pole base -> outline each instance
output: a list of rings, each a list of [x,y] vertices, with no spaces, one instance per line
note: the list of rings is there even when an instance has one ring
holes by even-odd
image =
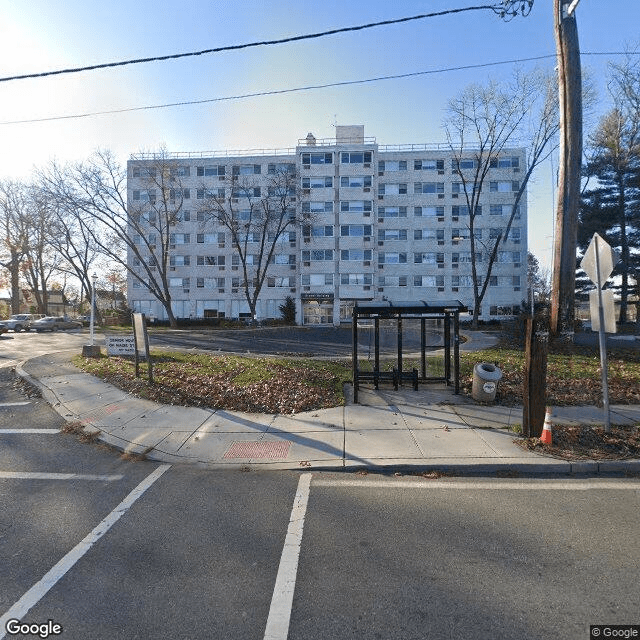
[[[101,349],[99,345],[84,345],[82,349],[82,357],[88,357],[97,358],[101,356]]]

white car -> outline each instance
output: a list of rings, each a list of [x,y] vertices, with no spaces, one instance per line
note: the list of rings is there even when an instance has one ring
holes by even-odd
[[[13,314],[9,319],[1,321],[0,323],[8,329],[6,330],[12,330],[15,332],[19,332],[23,330],[29,331],[33,322],[44,317],[42,314]]]

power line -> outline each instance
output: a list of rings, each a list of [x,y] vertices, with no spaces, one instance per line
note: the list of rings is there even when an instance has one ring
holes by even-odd
[[[292,88],[272,90],[245,94],[204,99],[124,108],[83,113],[27,119],[0,122],[0,126],[37,123],[94,117],[98,116],[168,108],[247,99],[330,88],[364,84],[387,80],[400,79],[457,71],[534,61],[556,58],[556,54],[547,54],[540,56],[453,67],[391,75],[355,80],[305,86]],[[581,55],[599,56],[630,55],[629,52],[582,52]],[[631,55],[640,55],[640,53],[634,53]]]
[[[79,67],[5,77],[0,77],[0,82],[38,78],[50,76],[67,74],[152,62],[164,61],[243,49],[289,43],[299,41],[319,38],[342,33],[353,32],[383,26],[408,22],[469,11],[490,9],[501,16],[504,12],[504,6],[499,5],[482,5],[441,11],[432,13],[381,21],[355,26],[339,28],[316,33],[294,36],[286,38],[269,40],[212,48],[199,51],[143,58]]]

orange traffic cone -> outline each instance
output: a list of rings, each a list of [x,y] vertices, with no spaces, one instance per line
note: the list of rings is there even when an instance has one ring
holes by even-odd
[[[540,441],[544,444],[552,445],[551,417],[551,409],[547,408],[546,411],[542,434],[541,433]]]

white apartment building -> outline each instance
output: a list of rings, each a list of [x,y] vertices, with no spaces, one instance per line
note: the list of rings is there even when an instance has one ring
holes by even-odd
[[[469,217],[465,195],[452,150],[448,146],[431,144],[381,145],[364,136],[364,126],[337,126],[335,139],[315,139],[311,133],[292,150],[169,154],[180,176],[182,209],[171,237],[170,278],[172,309],[176,318],[240,318],[250,316],[238,269],[238,257],[227,232],[219,225],[198,217],[198,201],[207,193],[224,191],[225,176],[250,173],[256,183],[283,168],[295,172],[297,188],[293,205],[301,215],[310,214],[310,223],[289,229],[281,239],[258,302],[257,319],[280,318],[279,307],[288,295],[295,298],[299,324],[337,324],[350,321],[354,302],[367,300],[430,301],[457,299],[472,308],[473,302]],[[481,214],[476,216],[474,230],[478,272],[482,278],[486,272],[488,256],[498,234],[505,230],[526,164],[524,148],[505,149],[493,160],[481,194]],[[527,208],[524,194],[506,241],[500,244],[480,316],[483,320],[515,314],[527,296]],[[128,200],[130,207],[151,196],[145,190],[144,174],[155,163],[153,154],[133,155],[128,163]],[[143,283],[128,275],[128,301],[132,309],[163,320],[167,313]],[[475,166],[472,148],[459,166],[470,174]],[[137,259],[130,252],[129,260],[135,269]]]

